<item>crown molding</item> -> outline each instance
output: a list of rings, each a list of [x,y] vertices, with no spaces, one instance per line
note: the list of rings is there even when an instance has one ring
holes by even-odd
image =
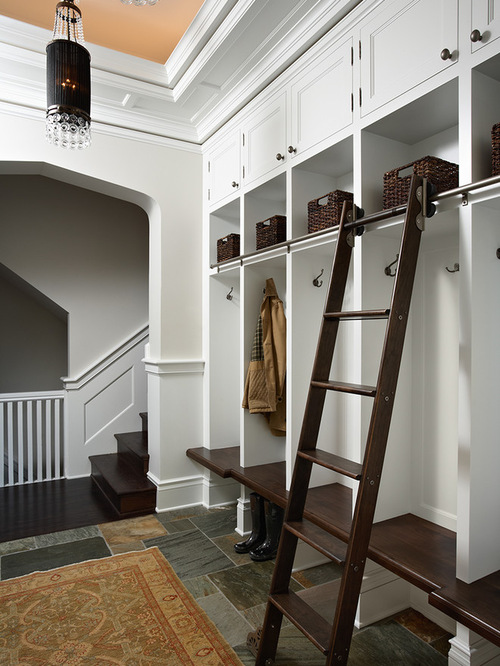
[[[167,61],[166,68],[169,81],[172,86],[176,85],[185,72],[187,68],[192,66],[194,61],[200,54],[232,9],[237,4],[238,0],[205,0],[199,11]]]
[[[106,126],[139,132],[199,144],[207,139],[273,81],[283,74],[292,63],[345,17],[356,5],[366,6],[364,0],[282,0],[271,3],[260,0],[207,0],[165,65],[158,64],[92,44],[87,44],[91,55],[92,79],[92,119]],[[45,105],[45,48],[52,35],[49,31],[0,15],[0,102],[42,110]],[[372,6],[377,0],[369,0],[368,6]]]

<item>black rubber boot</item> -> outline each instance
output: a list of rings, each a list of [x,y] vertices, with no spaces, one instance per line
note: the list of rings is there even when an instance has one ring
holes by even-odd
[[[255,561],[264,561],[272,559],[276,556],[284,517],[284,510],[277,505],[265,499],[266,540],[260,546],[255,548],[250,551],[250,558]]]
[[[266,527],[264,511],[264,498],[253,491],[250,495],[250,506],[252,522],[252,531],[250,535],[245,541],[239,542],[234,545],[234,550],[238,553],[246,553],[262,544],[266,537]]]

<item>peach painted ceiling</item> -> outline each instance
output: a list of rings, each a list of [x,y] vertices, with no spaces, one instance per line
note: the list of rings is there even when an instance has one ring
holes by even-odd
[[[147,6],[124,5],[120,0],[80,0],[77,4],[82,12],[85,41],[162,64],[166,62],[175,47],[202,5],[204,0],[158,0],[157,5]],[[27,23],[52,31],[57,0],[0,0],[0,14]]]

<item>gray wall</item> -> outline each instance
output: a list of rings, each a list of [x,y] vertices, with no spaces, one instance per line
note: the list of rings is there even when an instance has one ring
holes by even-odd
[[[149,227],[146,212],[133,204],[41,176],[9,176],[0,176],[0,262],[68,313],[68,375],[75,379],[148,322],[148,303]],[[15,335],[16,324],[2,314],[2,328],[7,328],[0,336],[0,346],[8,348]],[[3,286],[2,299],[19,321],[23,305],[19,294],[17,304],[13,303],[15,293]],[[18,364],[29,374],[28,347],[27,343],[24,347],[26,358]],[[16,390],[25,391],[31,380],[21,387],[15,380]],[[0,373],[6,377],[9,368],[1,364]],[[9,379],[8,386],[14,386],[14,380]]]
[[[63,386],[60,378],[67,375],[67,313],[52,305],[8,271],[0,267],[0,303],[2,324],[0,328],[0,393],[7,393],[60,390]]]

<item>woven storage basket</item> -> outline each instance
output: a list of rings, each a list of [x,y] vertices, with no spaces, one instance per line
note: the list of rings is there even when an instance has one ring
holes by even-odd
[[[500,175],[500,122],[499,124],[494,125],[491,132],[492,140],[492,176]]]
[[[458,165],[432,156],[427,156],[420,159],[387,172],[384,176],[383,209],[386,209],[398,206],[406,203],[408,196],[412,173],[419,175],[428,179],[436,188],[438,193],[444,191],[458,187]],[[400,176],[400,172],[412,167],[412,171],[409,175]]]
[[[256,248],[257,250],[265,248],[284,241],[286,240],[286,216],[277,215],[256,224]]]
[[[217,262],[225,261],[240,256],[240,235],[234,233],[217,240]]]
[[[342,190],[336,190],[317,199],[313,200],[308,203],[308,233],[313,233],[339,224],[344,200],[353,203],[353,194]]]

